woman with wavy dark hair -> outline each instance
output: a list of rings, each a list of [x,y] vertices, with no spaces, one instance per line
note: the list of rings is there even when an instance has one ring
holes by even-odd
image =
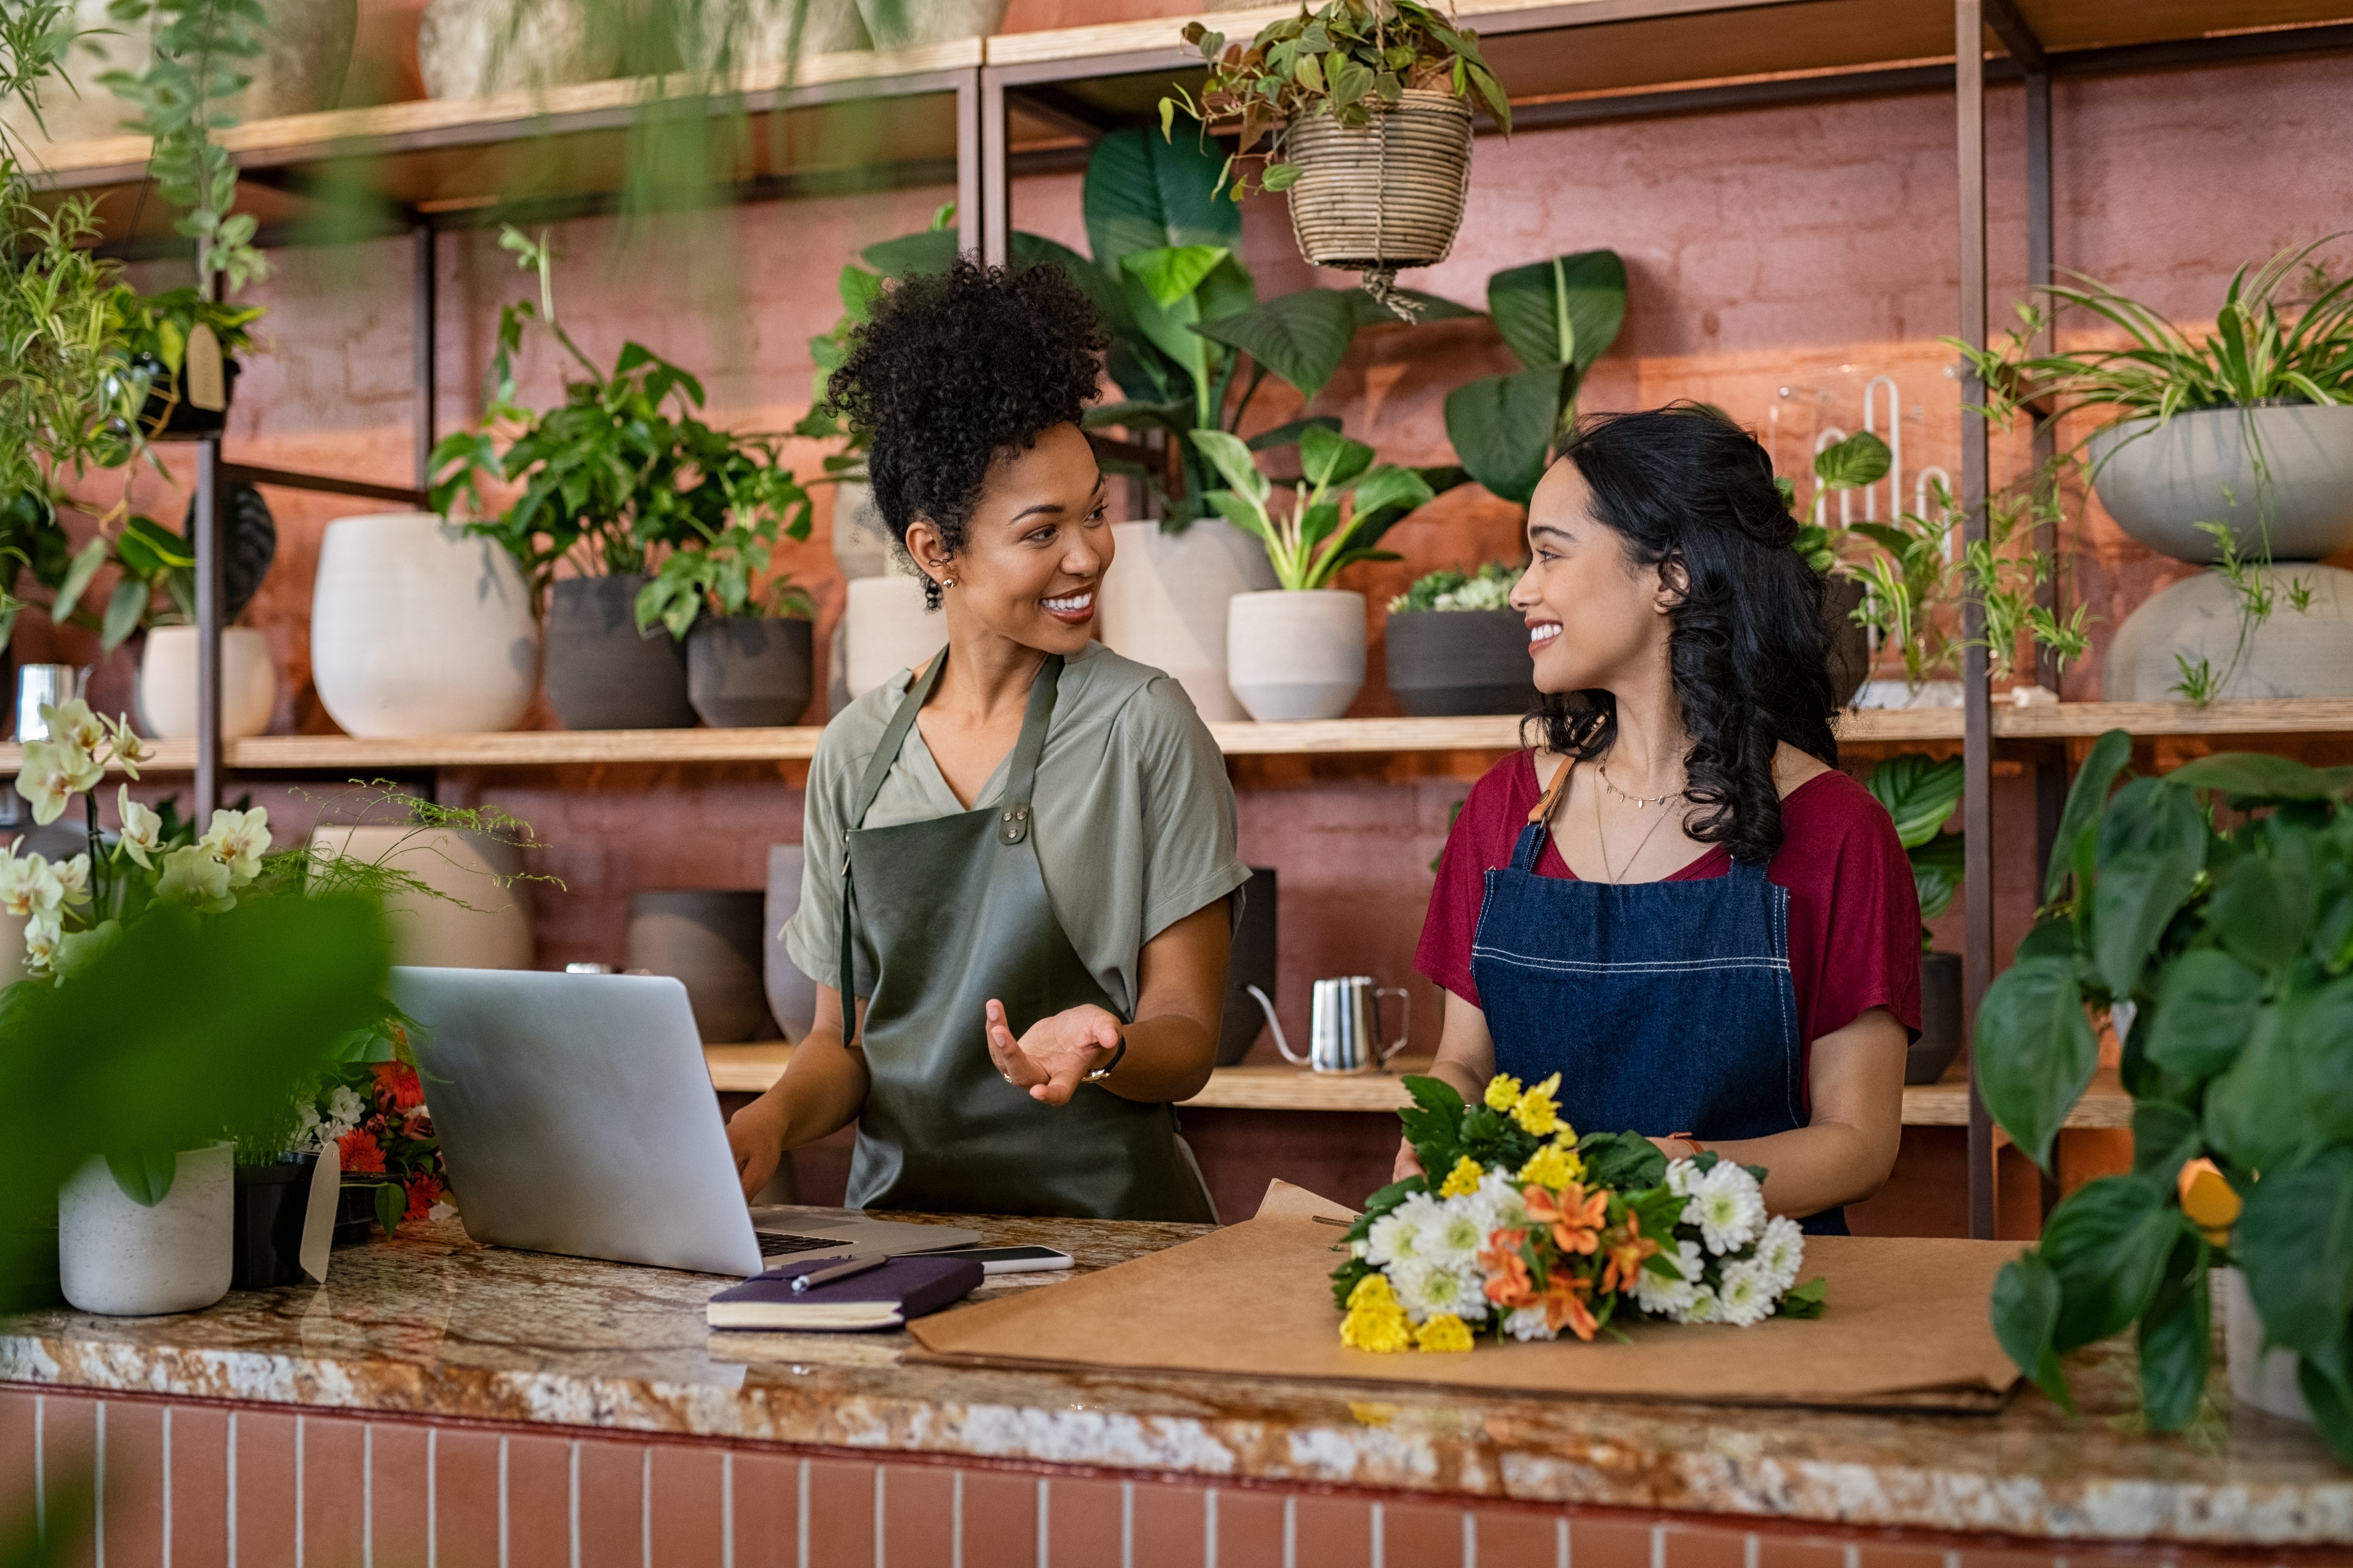
[[[1219,1033],[1234,894],[1250,876],[1236,854],[1236,809],[1219,751],[1177,683],[1091,640],[1097,593],[1114,555],[1102,472],[1079,419],[1096,392],[1105,340],[1086,295],[1056,266],[1008,271],[959,260],[946,274],[908,278],[885,292],[831,380],[835,405],[872,436],[869,464],[876,507],[944,621],[942,651],[857,700],[828,724],[809,769],[801,905],[780,936],[792,961],[819,984],[815,1019],[778,1083],[729,1123],[746,1195],[765,1186],[784,1152],[858,1123],[848,1201],[860,1207],[1209,1222],[1216,1213],[1171,1109],[1207,1082]]]
[[[1920,918],[1910,867],[1884,809],[1837,767],[1822,581],[1792,548],[1796,529],[1762,446],[1713,410],[1682,406],[1586,420],[1534,494],[1525,531],[1533,562],[1511,598],[1528,624],[1541,745],[1508,757],[1475,784],[1450,836],[1415,963],[1449,994],[1436,1073],[1472,1098],[1497,1071],[1533,1082],[1557,1072],[1562,1115],[1584,1131],[1640,1131],[1674,1157],[1708,1150],[1769,1169],[1766,1202],[1819,1234],[1845,1231],[1842,1205],[1870,1196],[1888,1176],[1898,1147],[1906,1040],[1919,1027]]]

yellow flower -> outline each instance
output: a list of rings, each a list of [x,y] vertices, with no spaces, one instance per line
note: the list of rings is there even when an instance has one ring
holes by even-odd
[[[1483,1100],[1487,1107],[1501,1112],[1508,1112],[1518,1103],[1523,1087],[1517,1079],[1507,1075],[1498,1075],[1491,1079],[1484,1091]]]
[[[2178,1182],[2180,1205],[2185,1215],[2206,1233],[2209,1241],[2217,1246],[2227,1245],[2230,1231],[2243,1209],[2242,1200],[2211,1160],[2200,1158],[2185,1163],[2179,1173]]]
[[[1351,1311],[1362,1308],[1392,1307],[1398,1306],[1392,1287],[1385,1273],[1375,1271],[1365,1276],[1352,1289],[1346,1304]]]
[[[1433,1315],[1424,1322],[1418,1333],[1418,1348],[1423,1352],[1469,1352],[1474,1347],[1471,1332],[1461,1318],[1447,1312]]]
[[[1543,1137],[1562,1128],[1554,1095],[1559,1086],[1560,1075],[1556,1072],[1525,1090],[1513,1109],[1514,1119],[1524,1131]]]
[[[1397,1301],[1385,1276],[1375,1274],[1366,1277],[1351,1293],[1348,1310],[1340,1330],[1344,1345],[1377,1353],[1393,1353],[1413,1348],[1413,1330],[1403,1309]]]
[[[1483,1170],[1476,1161],[1466,1155],[1460,1158],[1440,1188],[1440,1196],[1446,1198],[1470,1195],[1477,1191],[1483,1175]]]
[[[1531,1183],[1556,1190],[1583,1178],[1585,1169],[1580,1156],[1561,1142],[1556,1141],[1541,1147],[1520,1170],[1517,1179],[1523,1185]]]

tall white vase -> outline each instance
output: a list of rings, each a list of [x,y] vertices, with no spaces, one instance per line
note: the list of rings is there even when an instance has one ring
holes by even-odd
[[[1364,683],[1367,663],[1365,598],[1352,590],[1262,591],[1238,595],[1230,601],[1229,625],[1229,680],[1250,718],[1261,721],[1331,720],[1344,715]]]
[[[163,1200],[150,1208],[122,1194],[104,1159],[92,1157],[66,1183],[59,1194],[59,1283],[69,1301],[84,1312],[132,1316],[198,1310],[217,1302],[230,1289],[234,1259],[234,1146],[226,1142],[178,1154],[174,1183]]]
[[[922,580],[896,573],[882,576],[854,580],[847,584],[845,679],[849,697],[853,700],[891,679],[895,674],[927,660],[947,642],[944,615],[926,609]]]
[[[1116,554],[1098,593],[1103,641],[1116,653],[1168,673],[1180,683],[1205,721],[1237,721],[1250,717],[1228,682],[1228,604],[1237,595],[1274,589],[1278,582],[1262,544],[1221,518],[1196,520],[1182,533],[1166,534],[1155,521],[1113,524]]]
[[[535,957],[530,884],[517,881],[501,886],[500,878],[513,878],[524,869],[520,849],[496,839],[448,828],[416,828],[389,824],[319,827],[311,837],[311,854],[322,860],[344,857],[385,865],[414,877],[445,897],[409,892],[386,900],[385,910],[396,963],[411,966],[520,970],[532,968]]]
[[[313,678],[322,703],[345,732],[362,739],[504,731],[520,722],[532,704],[539,675],[540,633],[521,574],[512,556],[492,540],[470,535],[428,512],[351,516],[330,525],[322,543],[311,625]]]
[[[197,731],[197,633],[194,626],[161,626],[148,630],[135,694],[142,732],[156,740],[194,738]],[[226,738],[250,737],[266,732],[276,704],[277,681],[268,637],[254,628],[229,627],[223,630],[223,733]]]

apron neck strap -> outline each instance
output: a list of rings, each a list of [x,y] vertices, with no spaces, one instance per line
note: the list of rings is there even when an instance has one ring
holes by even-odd
[[[944,646],[930,663],[924,674],[913,681],[891,719],[853,797],[853,807],[845,825],[845,832],[859,829],[896,760],[923,703],[936,687],[946,662],[948,650]]]
[[[1031,815],[1030,805],[1037,769],[1042,752],[1064,662],[1062,656],[1050,654],[1035,678],[1021,732],[1013,752],[1000,806],[999,841],[1007,846],[1020,843],[1026,837]]]

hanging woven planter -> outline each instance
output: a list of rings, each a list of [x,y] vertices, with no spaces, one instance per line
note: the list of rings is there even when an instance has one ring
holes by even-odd
[[[1367,290],[1383,296],[1398,268],[1432,266],[1447,258],[1463,214],[1472,149],[1472,114],[1467,104],[1448,92],[1408,89],[1397,102],[1371,105],[1370,123],[1360,129],[1345,128],[1326,112],[1290,126],[1283,156],[1301,170],[1288,192],[1293,233],[1303,256],[1314,265],[1365,272]]]

